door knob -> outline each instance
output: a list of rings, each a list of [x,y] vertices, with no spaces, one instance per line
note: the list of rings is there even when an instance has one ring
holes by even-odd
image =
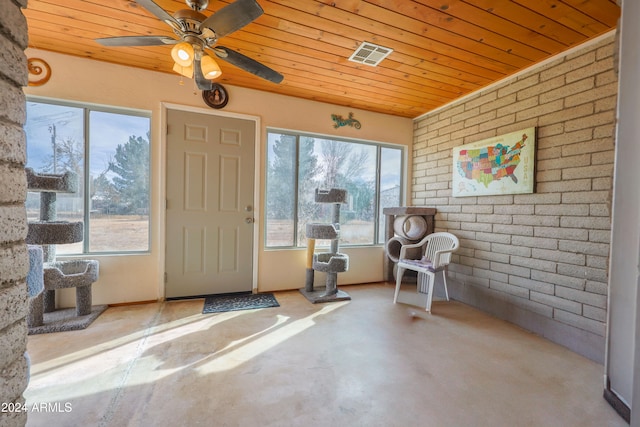
[[[248,218],[245,218],[245,222],[248,224],[250,224],[254,222],[255,221],[254,218],[250,217],[246,217]]]

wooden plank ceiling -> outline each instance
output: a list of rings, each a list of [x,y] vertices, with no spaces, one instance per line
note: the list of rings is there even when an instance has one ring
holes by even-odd
[[[372,111],[413,118],[615,28],[621,11],[614,0],[289,0],[258,0],[265,13],[246,27],[221,39],[220,44],[238,51],[284,74],[284,81],[279,84],[268,82],[219,60],[223,73],[218,82]],[[174,36],[171,28],[132,0],[29,0],[25,15],[28,22],[30,47],[173,74],[170,46],[105,48],[93,40],[102,37],[144,35]],[[391,48],[393,52],[377,68],[352,62],[347,59],[363,41]],[[154,0],[169,13],[188,8],[183,0]],[[212,0],[204,14],[208,16],[233,1]]]

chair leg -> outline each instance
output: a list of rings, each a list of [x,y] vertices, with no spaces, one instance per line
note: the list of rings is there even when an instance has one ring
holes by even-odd
[[[431,313],[431,308],[433,296],[435,277],[434,273],[429,272],[424,275],[429,277],[429,282],[427,300],[426,307],[426,311]]]
[[[393,299],[394,304],[397,303],[397,299],[398,297],[404,271],[405,269],[398,266],[397,268],[396,277],[396,285],[394,295],[394,301]]]
[[[446,275],[446,270],[444,270],[442,271],[443,277],[443,282],[446,299],[448,301],[449,301],[449,297],[447,288]]]

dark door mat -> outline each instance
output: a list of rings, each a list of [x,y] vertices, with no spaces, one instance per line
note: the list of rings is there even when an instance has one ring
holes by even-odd
[[[244,310],[276,307],[280,306],[273,294],[269,293],[263,293],[259,294],[224,295],[206,296],[202,314],[213,313],[218,313],[222,312]]]

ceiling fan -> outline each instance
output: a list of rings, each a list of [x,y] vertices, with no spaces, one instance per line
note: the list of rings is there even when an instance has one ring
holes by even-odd
[[[198,89],[209,90],[214,86],[211,80],[222,74],[220,68],[213,58],[206,53],[204,49],[209,49],[219,58],[255,75],[272,82],[279,83],[283,80],[283,76],[270,68],[238,52],[217,44],[219,39],[249,24],[265,12],[255,0],[237,0],[208,17],[201,13],[209,5],[209,0],[185,0],[190,9],[178,10],[173,16],[159,6],[152,0],[133,0],[169,25],[179,39],[163,36],[131,36],[100,38],[95,41],[105,46],[144,46],[173,45],[171,55],[175,62],[173,70],[189,78],[194,78]]]

